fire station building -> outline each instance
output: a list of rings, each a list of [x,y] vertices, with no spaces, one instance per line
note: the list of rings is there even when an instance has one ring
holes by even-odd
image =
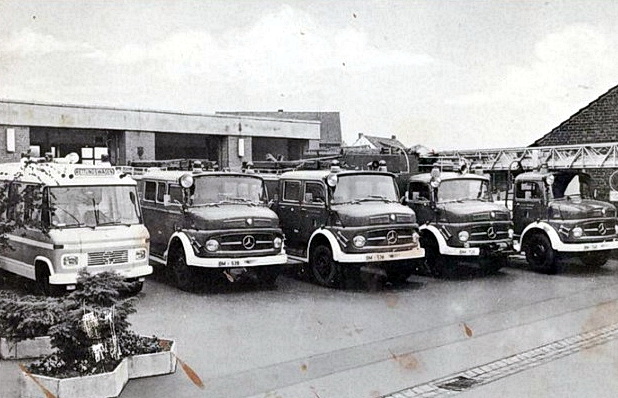
[[[300,159],[303,153],[319,147],[320,137],[320,121],[237,115],[188,113],[40,103],[0,100],[0,162],[17,161],[28,149],[33,156],[41,156],[49,152],[58,158],[73,152],[79,153],[82,163],[97,163],[106,153],[113,165],[125,165],[131,161],[188,158],[215,160],[221,168],[239,169],[243,162],[265,159],[270,148],[284,148],[288,159]]]

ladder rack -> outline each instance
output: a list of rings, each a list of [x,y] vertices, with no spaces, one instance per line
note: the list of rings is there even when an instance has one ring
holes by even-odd
[[[618,168],[618,142],[607,143],[553,146],[510,148],[462,150],[443,151],[421,157],[422,163],[419,167],[430,167],[435,162],[449,160],[455,160],[463,158],[469,161],[472,167],[479,167],[485,171],[493,171],[508,170],[513,162],[520,162],[524,170],[535,169],[543,163],[547,164],[548,169],[593,168]]]

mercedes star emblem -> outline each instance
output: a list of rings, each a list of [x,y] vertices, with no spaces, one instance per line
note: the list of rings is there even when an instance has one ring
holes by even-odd
[[[490,239],[495,239],[497,237],[497,233],[495,231],[493,227],[489,227],[487,230],[487,234]]]
[[[598,230],[601,235],[605,235],[607,232],[607,230],[603,222],[598,225]]]
[[[249,250],[254,248],[256,242],[254,237],[250,235],[248,235],[243,238],[242,243],[245,249]]]
[[[398,235],[396,231],[392,230],[388,232],[386,236],[387,243],[390,245],[397,243],[398,237]]]

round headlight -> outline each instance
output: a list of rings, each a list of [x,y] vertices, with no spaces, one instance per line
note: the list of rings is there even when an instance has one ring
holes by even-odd
[[[358,235],[353,238],[353,243],[355,247],[359,248],[363,247],[366,243],[366,240],[364,236]]]
[[[458,237],[461,242],[465,242],[468,241],[469,237],[469,233],[466,231],[461,231],[458,233]]]
[[[180,177],[179,181],[180,185],[184,188],[189,188],[193,185],[194,181],[193,176],[189,174],[184,174]]]
[[[545,177],[545,181],[548,186],[552,186],[554,182],[554,176],[550,174]]]
[[[275,249],[280,249],[282,246],[283,241],[282,240],[280,237],[275,237],[273,241],[273,245]]]
[[[338,178],[336,174],[329,174],[327,177],[326,181],[328,185],[329,186],[334,188],[337,184]]]
[[[581,227],[574,227],[571,232],[572,232],[573,237],[578,238],[579,238],[583,235],[583,231]]]
[[[205,246],[208,252],[214,252],[218,250],[220,246],[218,241],[214,239],[211,239],[207,241]]]
[[[512,229],[508,229],[508,237],[512,239],[514,236],[514,230]]]

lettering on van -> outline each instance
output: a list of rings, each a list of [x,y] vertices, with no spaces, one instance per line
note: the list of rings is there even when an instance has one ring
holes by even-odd
[[[76,168],[74,171],[75,176],[82,177],[105,177],[114,176],[115,170],[111,168]]]

